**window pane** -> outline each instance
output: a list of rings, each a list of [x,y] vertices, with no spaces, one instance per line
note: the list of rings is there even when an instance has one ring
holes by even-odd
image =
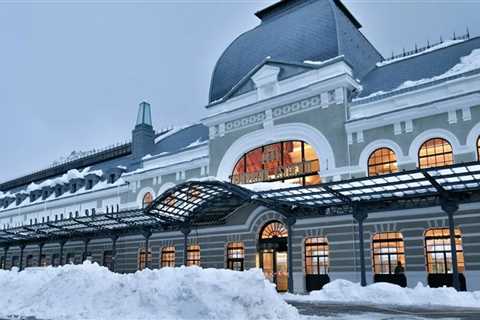
[[[328,241],[326,237],[315,237],[313,238],[307,238],[305,241],[305,273],[308,275],[314,275],[327,274],[329,266],[329,250]]]
[[[405,272],[405,263],[404,246],[403,235],[399,232],[383,232],[375,234],[372,238],[372,252],[373,270],[375,274],[401,274]]]
[[[453,273],[452,264],[450,237],[449,228],[433,228],[425,231],[425,251],[427,272],[433,274]],[[464,272],[465,265],[464,264],[464,259],[461,235],[461,231],[458,227],[455,231],[457,256],[457,265],[460,272]]]
[[[444,139],[440,138],[434,138],[427,141],[420,147],[419,154],[419,167],[422,168],[437,167],[449,165],[453,165],[453,155],[452,148],[449,142]]]
[[[373,176],[377,175],[388,174],[398,172],[398,168],[396,156],[392,150],[388,148],[380,148],[373,152],[370,156],[368,162],[368,170],[369,176]]]

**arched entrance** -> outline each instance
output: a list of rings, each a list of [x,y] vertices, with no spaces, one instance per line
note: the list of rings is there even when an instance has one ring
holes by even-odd
[[[281,222],[277,221],[273,221],[266,224],[260,231],[258,245],[259,263],[264,273],[266,278],[275,283],[279,292],[286,292],[288,289],[288,267],[287,244],[288,234],[287,227]]]

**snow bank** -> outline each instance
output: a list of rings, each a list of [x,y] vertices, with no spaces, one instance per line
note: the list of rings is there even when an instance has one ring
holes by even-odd
[[[285,303],[272,284],[265,279],[261,271],[257,269],[241,272],[213,269],[202,269],[197,267],[181,268],[165,268],[158,270],[147,270],[131,274],[115,274],[100,266],[86,262],[82,265],[69,265],[57,268],[50,267],[28,269],[23,272],[0,271],[0,287],[2,291],[0,302],[0,317],[9,315],[34,316],[43,319],[95,320],[178,319],[227,319],[231,320],[242,319],[298,319],[299,315],[296,309]]]
[[[344,280],[336,280],[326,285],[321,291],[314,291],[305,296],[288,294],[283,297],[289,301],[314,302],[329,302],[381,304],[392,305],[425,306],[441,306],[464,307],[480,308],[480,291],[472,292],[458,292],[452,288],[430,288],[418,283],[415,288],[404,288],[388,283],[378,283],[370,285],[366,287],[361,287],[359,283],[354,283]]]

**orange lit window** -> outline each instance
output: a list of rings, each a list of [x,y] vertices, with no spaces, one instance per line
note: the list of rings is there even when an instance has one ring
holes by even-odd
[[[153,197],[151,193],[149,192],[148,192],[144,195],[142,205],[142,208],[146,208],[147,207],[153,202]]]
[[[381,148],[374,151],[370,156],[368,160],[368,172],[369,176],[373,176],[386,174],[398,172],[398,168],[396,155],[391,149],[387,148]]]
[[[439,167],[453,164],[453,153],[452,148],[450,144],[447,140],[440,138],[434,138],[425,142],[420,148],[418,157],[419,159],[419,168],[423,169],[433,167]]]
[[[167,247],[163,247],[161,251],[161,261],[160,265],[162,268],[165,267],[175,267],[175,247],[173,246],[169,246]]]
[[[187,248],[187,266],[200,266],[200,246],[198,245],[189,245]]]
[[[381,233],[376,233],[372,239],[372,258],[373,272],[376,274],[395,274],[397,270],[402,273],[405,271],[405,256],[403,235],[399,232],[383,232]]]
[[[139,250],[138,259],[138,269],[140,270],[144,270],[147,266],[147,260],[149,265],[150,265],[152,258],[152,256],[150,248],[148,249],[148,253],[147,255],[147,250],[144,249],[146,248],[142,248]]]
[[[278,181],[306,185],[317,184],[321,183],[319,173],[320,167],[318,157],[314,149],[308,144],[302,141],[285,141],[259,147],[248,152],[241,157],[236,164],[232,173],[231,182],[237,184],[247,184],[261,182],[267,182]]]
[[[434,228],[426,230],[425,234],[425,251],[427,272],[433,274],[442,274],[453,273],[452,264],[452,260],[450,238],[450,233],[448,228]],[[457,261],[458,271],[463,274],[465,267],[462,239],[462,234],[460,228],[455,228],[455,239],[457,255]]]
[[[477,140],[477,158],[480,162],[480,136]]]
[[[243,242],[230,242],[227,246],[227,268],[232,270],[239,271],[243,271],[244,269],[244,264],[245,250]]]
[[[261,233],[261,239],[281,238],[286,237],[288,236],[288,232],[284,224],[279,222],[273,222],[268,224],[263,228],[263,229]]]
[[[315,237],[313,238],[307,238],[305,241],[305,273],[308,275],[319,275],[328,273],[329,263],[329,246],[328,241],[326,237]]]

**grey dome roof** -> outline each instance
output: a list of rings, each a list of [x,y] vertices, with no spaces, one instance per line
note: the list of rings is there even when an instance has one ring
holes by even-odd
[[[360,25],[339,0],[283,0],[257,13],[258,17],[262,20],[259,26],[242,34],[230,44],[219,59],[213,72],[210,89],[210,102],[220,99],[226,95],[246,74],[268,57],[278,60],[293,62],[301,62],[308,60],[323,61],[343,54],[346,59],[354,68],[359,78],[372,69],[377,61],[381,60],[381,56],[378,52],[364,37],[358,29]]]

